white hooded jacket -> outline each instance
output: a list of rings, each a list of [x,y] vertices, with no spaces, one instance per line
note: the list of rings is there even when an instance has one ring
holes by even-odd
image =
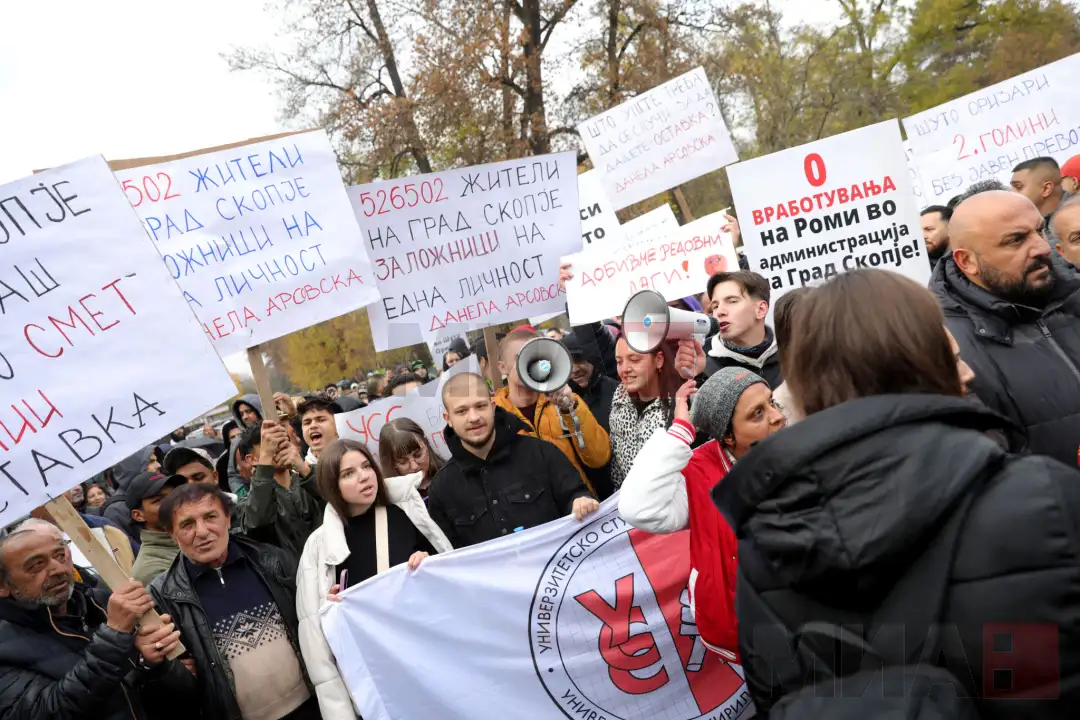
[[[300,646],[309,677],[315,688],[323,720],[355,720],[359,715],[344,684],[322,630],[319,611],[336,581],[336,567],[348,558],[350,551],[346,542],[344,523],[331,506],[327,504],[322,525],[310,535],[305,545],[298,567],[296,597]],[[423,472],[384,480],[388,501],[402,509],[414,525],[431,543],[440,554],[453,549],[445,535],[431,518],[418,489],[423,479]]]

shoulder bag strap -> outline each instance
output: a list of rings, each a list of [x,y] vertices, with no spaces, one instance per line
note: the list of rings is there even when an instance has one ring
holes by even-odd
[[[378,573],[383,573],[390,568],[387,507],[380,505],[375,507],[375,523],[376,543],[377,569]]]

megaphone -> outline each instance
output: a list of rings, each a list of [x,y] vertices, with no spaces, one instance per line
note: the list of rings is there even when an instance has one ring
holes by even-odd
[[[559,390],[568,383],[572,369],[572,359],[570,353],[561,342],[545,337],[539,337],[530,340],[522,346],[517,358],[517,372],[523,384],[530,389],[539,393],[550,393]]]
[[[700,343],[719,332],[719,324],[716,319],[705,314],[669,307],[665,298],[658,292],[651,290],[642,290],[633,295],[625,306],[622,317],[623,323],[622,331],[630,348],[638,353],[654,353],[664,342],[695,338]]]

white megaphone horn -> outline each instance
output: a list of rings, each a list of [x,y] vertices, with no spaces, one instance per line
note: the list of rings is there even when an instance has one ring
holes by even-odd
[[[669,307],[665,298],[658,292],[651,290],[642,290],[633,295],[627,303],[622,316],[622,331],[630,348],[638,353],[653,353],[666,341],[676,341],[694,338],[700,343],[719,332],[719,322],[714,318],[705,314]]]
[[[570,353],[561,342],[547,337],[538,337],[530,340],[522,346],[517,358],[517,372],[523,384],[530,389],[539,393],[551,393],[559,390],[568,384],[572,369],[572,359]]]

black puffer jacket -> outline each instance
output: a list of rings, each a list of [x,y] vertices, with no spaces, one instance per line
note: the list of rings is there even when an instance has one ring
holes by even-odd
[[[106,626],[106,609],[110,592],[83,572],[84,582],[77,583],[67,616],[52,615],[44,606],[29,610],[8,598],[0,599],[0,718],[8,720],[142,720],[148,717],[144,710],[142,694],[158,695],[166,709],[194,685],[194,680],[185,668],[177,663],[167,663],[145,673],[135,669],[134,634],[116,632]],[[172,716],[171,711],[159,717]]]
[[[129,509],[126,504],[126,492],[131,482],[140,474],[145,473],[152,454],[156,452],[155,446],[149,445],[128,457],[113,467],[113,477],[118,489],[108,498],[102,508],[102,516],[111,521],[122,529],[136,544],[139,540],[139,533],[131,518]]]
[[[930,286],[942,304],[947,326],[959,344],[961,355],[976,374],[971,388],[992,409],[1006,416],[1028,433],[1029,447],[1033,453],[1048,455],[1076,468],[1080,446],[1080,279],[1055,263],[1056,287],[1050,302],[1042,311],[1005,302],[971,283],[958,269],[949,255],[935,266]]]
[[[546,441],[518,433],[528,430],[524,422],[500,408],[494,408],[495,441],[486,459],[482,460],[466,450],[449,425],[444,436],[453,458],[432,479],[428,495],[428,511],[455,548],[462,548],[514,532],[518,528],[530,528],[570,514],[575,498],[591,497],[578,472],[558,447]]]
[[[784,693],[799,689],[805,678],[793,661],[793,640],[755,600],[751,587],[786,627],[797,628],[826,614],[842,613],[863,625],[896,581],[931,542],[965,496],[974,494],[948,580],[942,649],[949,668],[978,703],[984,718],[1080,718],[1080,472],[1047,457],[1011,455],[985,433],[1012,428],[1008,420],[963,399],[934,396],[899,395],[865,398],[827,409],[758,443],[713,490],[713,498],[738,535],[740,575],[736,597],[743,668],[757,709],[766,713]],[[1060,699],[1054,703],[988,699],[984,670],[1011,667],[1018,686],[1030,688],[1034,680],[1060,681]],[[1013,654],[1007,658],[995,658],[983,650],[995,623],[1012,630]],[[1058,687],[1038,686],[1034,697],[1052,696]]]
[[[203,609],[194,591],[182,557],[180,553],[167,573],[157,577],[148,588],[155,600],[159,611],[170,615],[181,635],[181,639],[194,660],[197,673],[197,692],[187,705],[202,708],[202,720],[238,720],[242,716],[227,673],[226,662],[220,655]],[[298,621],[296,611],[296,561],[285,551],[232,534],[229,542],[238,546],[271,593],[283,620],[291,643],[298,659],[302,658],[298,638]],[[168,711],[168,706],[153,705],[150,709],[155,713]],[[305,679],[308,683],[313,698],[316,694],[305,672]]]

